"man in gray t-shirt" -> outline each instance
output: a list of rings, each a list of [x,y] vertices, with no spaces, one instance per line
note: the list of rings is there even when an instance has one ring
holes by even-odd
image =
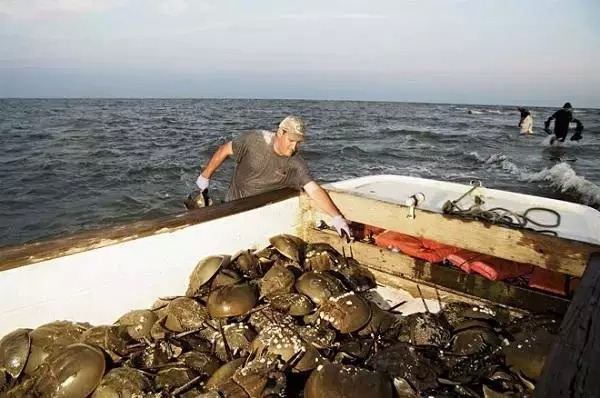
[[[225,201],[238,199],[286,187],[302,189],[327,213],[332,217],[332,223],[341,236],[343,232],[351,237],[351,233],[347,223],[339,210],[325,190],[313,180],[303,159],[297,152],[305,136],[305,124],[301,118],[294,116],[287,116],[279,125],[277,132],[263,131],[255,131],[243,134],[219,147],[196,181],[198,188],[202,191],[207,189],[212,175],[220,166],[228,156],[232,156],[236,163],[234,174]]]

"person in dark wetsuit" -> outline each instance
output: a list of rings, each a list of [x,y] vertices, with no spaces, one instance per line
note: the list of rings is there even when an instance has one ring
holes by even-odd
[[[581,133],[583,129],[582,123],[577,119],[573,117],[571,104],[568,102],[564,104],[565,105],[546,120],[544,130],[549,134],[553,134],[549,129],[551,121],[554,119],[554,133],[555,137],[552,138],[551,143],[553,145],[555,141],[564,142],[567,135],[570,123],[576,123],[575,133],[571,138],[571,140],[576,141],[582,138]]]

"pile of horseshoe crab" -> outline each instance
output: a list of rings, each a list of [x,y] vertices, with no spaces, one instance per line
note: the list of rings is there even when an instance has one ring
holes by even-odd
[[[185,295],[159,298],[150,309],[136,309],[122,315],[113,324],[93,326],[88,323],[57,321],[31,329],[18,329],[0,339],[0,397],[202,397],[206,398],[231,397],[349,397],[522,397],[531,395],[559,326],[559,319],[539,315],[516,316],[504,308],[458,302],[438,303],[437,311],[403,312],[403,303],[382,304],[376,300],[378,286],[372,273],[351,257],[347,257],[325,243],[307,243],[297,237],[283,234],[271,237],[269,246],[259,251],[245,251],[232,255],[214,255],[201,260],[191,274]]]

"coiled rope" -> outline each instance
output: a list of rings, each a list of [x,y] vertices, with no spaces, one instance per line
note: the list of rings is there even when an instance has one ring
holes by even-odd
[[[456,215],[464,218],[482,221],[493,224],[496,224],[510,227],[526,229],[541,233],[557,236],[556,231],[548,230],[540,230],[532,228],[530,225],[543,228],[555,228],[559,226],[561,222],[561,217],[559,213],[552,209],[544,207],[531,207],[521,214],[505,208],[500,207],[496,207],[489,209],[481,209],[483,202],[480,197],[475,196],[475,204],[467,209],[460,208],[456,203],[478,187],[474,186],[466,193],[454,201],[447,201],[442,208],[444,214]],[[532,212],[546,212],[552,214],[556,220],[554,223],[546,224],[536,221],[528,216]]]

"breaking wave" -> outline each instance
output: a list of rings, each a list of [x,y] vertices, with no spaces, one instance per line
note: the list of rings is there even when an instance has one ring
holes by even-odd
[[[509,160],[506,155],[498,153],[486,157],[482,156],[476,152],[469,152],[468,157],[482,164],[500,168],[516,176],[520,181],[529,182],[548,182],[551,189],[558,192],[565,194],[575,199],[580,203],[595,207],[600,206],[600,187],[577,174],[568,163],[564,162],[559,163],[549,168],[545,168],[538,172],[531,172],[518,166]]]
[[[589,181],[583,177],[577,175],[575,171],[571,168],[569,164],[562,162],[550,168],[546,168],[539,172],[522,176],[522,180],[530,182],[544,181],[549,182],[552,188],[561,192],[575,196],[580,203],[596,207],[600,205],[600,187]]]

